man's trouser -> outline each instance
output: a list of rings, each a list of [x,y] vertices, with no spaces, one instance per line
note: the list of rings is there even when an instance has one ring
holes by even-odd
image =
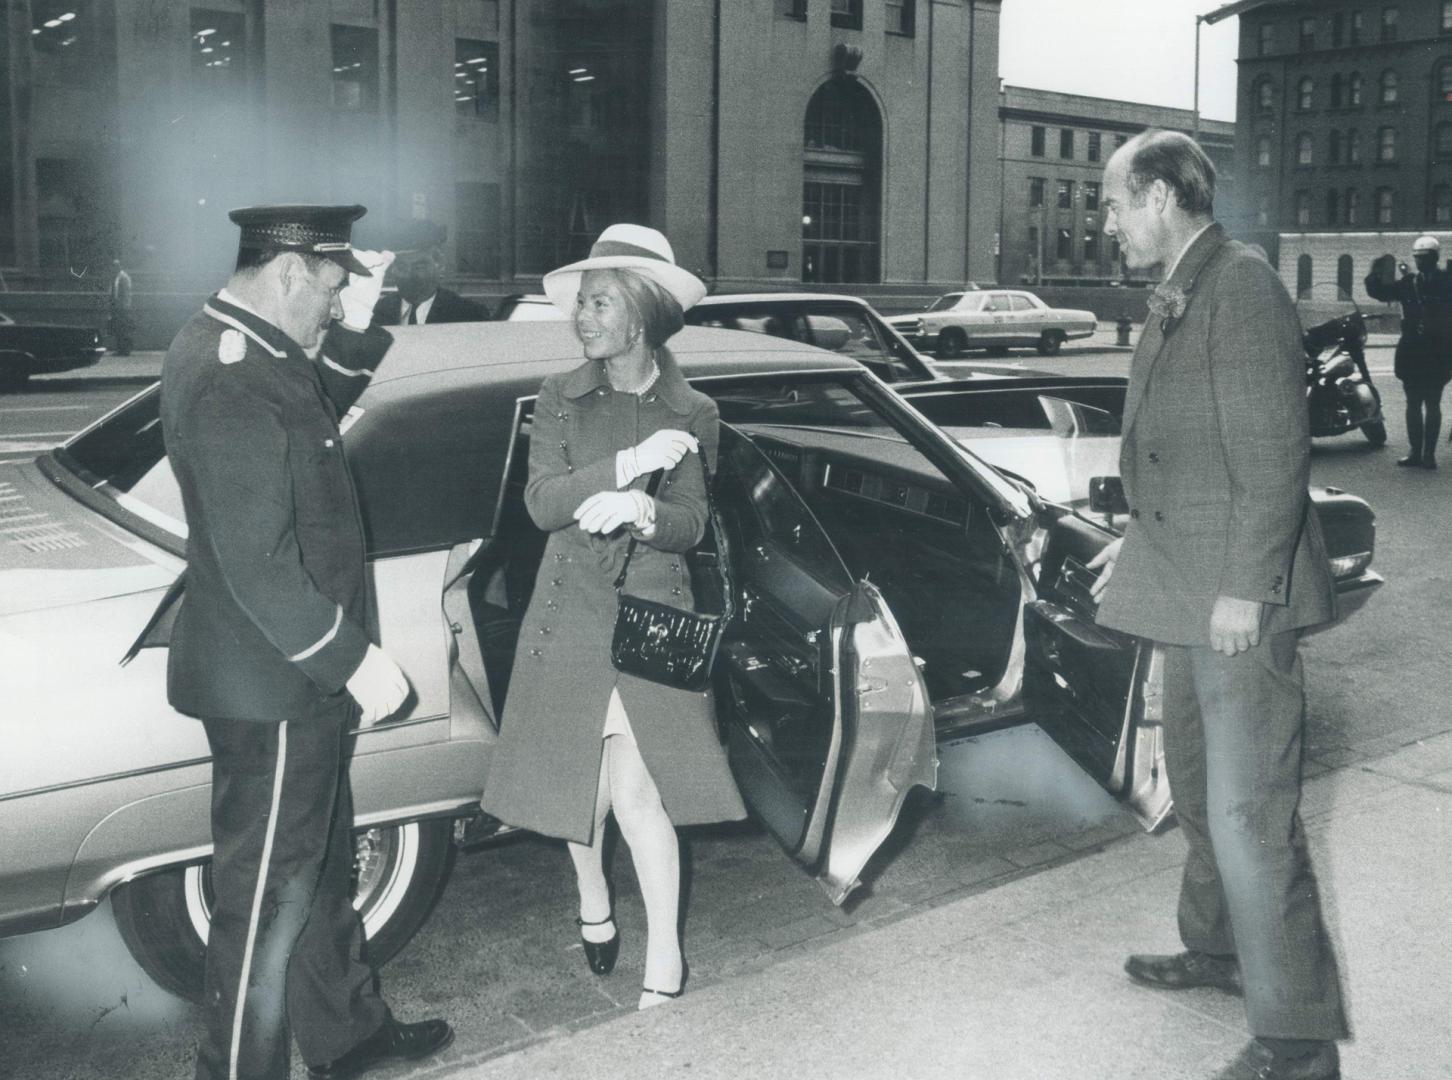
[[[1189,846],[1179,905],[1179,931],[1187,948],[1214,954],[1236,954],[1240,963],[1250,1032],[1259,1037],[1338,1040],[1347,1034],[1336,963],[1323,922],[1316,884],[1299,813],[1304,724],[1304,697],[1297,631],[1263,635],[1258,646],[1230,658],[1206,646],[1167,646],[1164,681],[1166,765],[1177,814]]]
[[[376,1031],[389,1015],[363,956],[364,937],[361,923],[351,904],[352,802],[347,767],[350,740],[344,736],[355,706],[345,698],[302,718],[278,724],[203,720],[213,755],[212,827],[214,904],[206,960],[204,1010],[207,1031],[198,1052],[197,1080],[285,1080],[289,1073],[291,1030],[308,1065],[330,1062]]]

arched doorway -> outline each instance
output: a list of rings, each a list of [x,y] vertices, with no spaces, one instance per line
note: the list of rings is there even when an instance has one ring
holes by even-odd
[[[804,164],[802,279],[807,282],[880,282],[880,231],[882,120],[875,100],[854,78],[836,77],[819,88],[807,105],[804,134]]]

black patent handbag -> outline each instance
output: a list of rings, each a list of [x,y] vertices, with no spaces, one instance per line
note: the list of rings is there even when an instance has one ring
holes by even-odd
[[[614,582],[619,604],[611,649],[612,661],[616,670],[680,690],[699,691],[705,688],[726,627],[734,613],[729,554],[725,532],[719,521],[709,475],[706,480],[707,510],[715,547],[714,573],[701,573],[696,602],[702,604],[702,593],[715,593],[705,599],[705,605],[720,608],[715,613],[687,610],[624,592],[626,576],[637,542],[632,534],[620,572]],[[653,497],[660,484],[662,472],[655,472],[645,492]],[[698,549],[687,556],[697,556],[697,565],[707,556]]]

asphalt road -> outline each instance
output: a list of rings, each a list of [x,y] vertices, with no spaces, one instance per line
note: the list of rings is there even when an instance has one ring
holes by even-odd
[[[921,907],[957,898],[1108,845],[1138,827],[1031,725],[943,746],[940,795],[914,801],[895,835],[869,868],[867,889],[839,910],[762,835],[748,826],[690,831],[686,841],[690,880],[685,933],[693,986],[771,964],[841,933],[863,933]],[[616,852],[614,870],[624,947],[616,974],[601,980],[587,972],[574,933],[570,874],[563,849],[537,839],[462,852],[434,916],[413,943],[383,973],[385,993],[402,1018],[446,1014],[460,1030],[453,1056],[475,1058],[598,1021],[633,1005],[638,988],[645,925],[626,850]],[[1445,644],[1452,636],[1445,540],[1452,528],[1452,452],[1444,471],[1401,470],[1392,465],[1404,439],[1400,387],[1390,375],[1390,351],[1375,349],[1369,358],[1387,404],[1391,445],[1371,450],[1358,435],[1316,441],[1312,479],[1366,496],[1379,513],[1377,568],[1389,581],[1351,621],[1308,638],[1304,649],[1309,695],[1308,767],[1313,771],[1356,764],[1452,726],[1446,715]],[[0,1074],[47,1080],[96,1076],[158,1080],[189,1076],[196,1033],[193,1010],[151,985],[125,953],[106,907],[69,927],[0,942]],[[104,367],[85,380],[40,380],[24,395],[0,396],[0,460],[27,457],[128,397],[138,385],[106,379]],[[1079,349],[1050,360],[1028,354],[1025,366],[1076,372],[1123,373],[1128,356]]]

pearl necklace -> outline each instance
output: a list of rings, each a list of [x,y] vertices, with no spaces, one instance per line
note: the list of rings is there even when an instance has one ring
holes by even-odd
[[[633,394],[638,396],[646,393],[657,382],[661,373],[658,363],[652,358],[652,368],[651,372],[644,382],[633,388],[612,387],[616,392]]]

